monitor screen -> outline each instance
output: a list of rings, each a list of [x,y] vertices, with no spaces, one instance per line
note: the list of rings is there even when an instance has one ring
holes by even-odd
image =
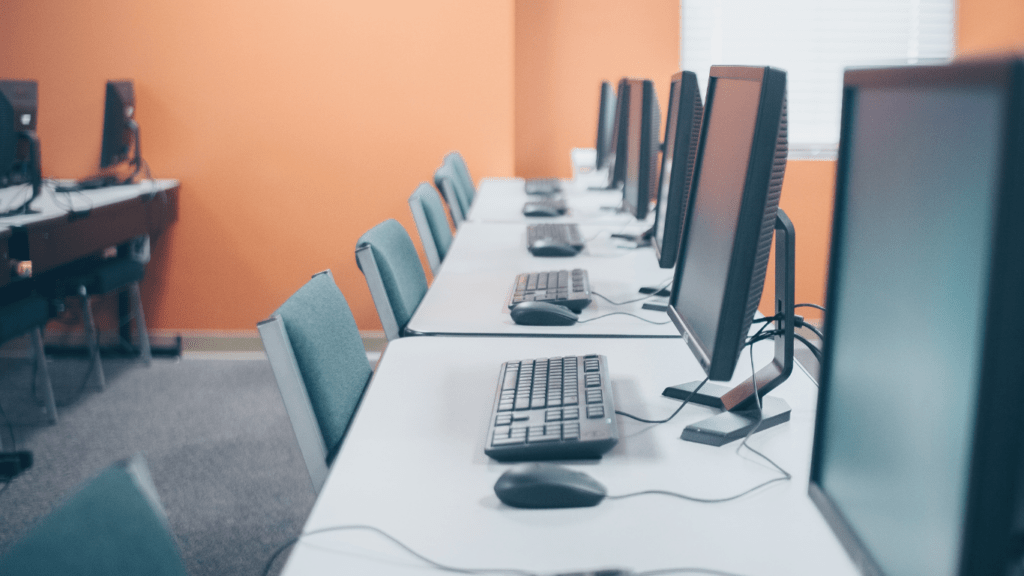
[[[656,171],[658,155],[660,148],[660,111],[653,84],[650,80],[637,80],[629,79],[630,98],[628,105],[628,117],[626,133],[626,158],[618,160],[625,163],[625,173],[623,183],[623,207],[636,218],[641,220],[646,217],[653,188],[656,181]]]
[[[610,149],[614,142],[613,135],[615,121],[616,95],[609,82],[604,81],[601,85],[599,111],[596,145],[596,165],[599,170],[607,167],[610,153]]]
[[[666,120],[664,149],[658,186],[653,245],[661,268],[672,268],[675,264],[689,197],[689,189],[695,161],[703,109],[696,76],[693,72],[683,71],[673,76],[670,88],[669,105]]]
[[[1013,210],[999,201],[1002,177],[1024,162],[1022,150],[1004,151],[1005,142],[1021,141],[1019,112],[1024,103],[1009,104],[1005,68],[958,64],[953,66],[851,71],[846,72],[827,309],[826,341],[812,473],[812,493],[836,530],[849,535],[843,542],[873,569],[891,575],[1011,573],[1005,569],[980,572],[971,566],[968,533],[988,543],[1000,538],[983,536],[968,522],[972,469],[979,461],[978,445],[993,445],[975,436],[980,424],[986,359],[995,356],[985,348],[989,312],[1011,316],[1015,334],[1023,319],[1020,307],[992,306],[993,282],[1016,279],[1014,301],[1020,301],[1021,245],[1016,245],[1015,273],[993,269],[998,216]],[[1020,386],[1021,374],[991,384],[996,395]],[[1005,493],[991,493],[1005,510],[1014,507]],[[990,515],[981,523],[992,528],[1000,522]],[[1007,138],[1007,126],[1018,125],[1016,137]],[[984,427],[1000,425],[995,416],[985,419]],[[1011,463],[1003,476],[1020,474]],[[1024,217],[1017,199],[1015,219]],[[1017,86],[1023,80],[1017,63]]]
[[[132,149],[132,144],[137,137],[137,126],[134,121],[135,101],[132,81],[108,81],[106,87],[105,107],[100,167],[105,168],[127,161]]]
[[[630,95],[628,79],[624,78],[619,81],[617,92],[617,97],[615,105],[614,122],[612,133],[612,142],[609,147],[610,152],[608,158],[608,188],[616,188],[623,183],[625,171],[626,139],[626,134],[628,130],[628,111]]]
[[[691,192],[691,199],[669,304],[669,315],[712,380],[730,380],[761,295],[785,164],[785,72],[770,68],[715,66],[711,70]]]
[[[37,82],[29,80],[0,80],[0,186],[20,184],[32,181],[32,174],[35,169],[31,140],[34,136],[37,124],[38,92]]]

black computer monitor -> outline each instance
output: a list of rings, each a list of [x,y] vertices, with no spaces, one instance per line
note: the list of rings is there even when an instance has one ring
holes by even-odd
[[[691,180],[695,162],[703,110],[702,102],[696,76],[692,71],[682,71],[672,76],[666,121],[664,149],[659,180],[653,237],[652,243],[661,268],[672,268],[676,263],[681,234],[685,220]]]
[[[1006,575],[1020,573],[1024,525],[1024,421],[1020,410],[1024,403],[1024,307],[1024,65],[1020,59],[955,62],[947,65],[847,71],[845,77],[822,365],[809,494],[864,574]]]
[[[628,83],[630,96],[627,109],[628,116],[625,133],[625,158],[617,160],[617,165],[624,164],[623,195],[622,209],[641,221],[646,217],[657,179],[658,155],[660,148],[660,110],[653,84],[650,80],[629,79]]]
[[[106,87],[105,108],[100,163],[100,169],[108,168],[124,162],[130,162],[137,174],[141,162],[138,126],[134,119],[135,101],[133,85],[131,81],[108,81]],[[130,158],[134,150],[134,157]]]
[[[38,89],[36,81],[26,80],[0,80],[0,188],[25,183],[32,185],[32,194],[27,200],[8,210],[9,214],[27,211],[31,201],[41,193],[41,170],[38,138],[36,134],[38,101]]]
[[[793,227],[778,208],[787,155],[786,106],[786,72],[768,67],[713,66],[711,70],[691,189],[691,198],[669,301],[669,315],[708,376],[702,395],[691,400],[731,411],[709,427],[699,423],[684,430],[683,439],[720,445],[738,438],[755,425],[763,429],[788,420],[790,411],[781,399],[765,398],[775,404],[752,418],[735,418],[741,412],[757,407],[759,398],[786,380],[792,368],[792,291]],[[761,298],[774,229],[778,229],[776,269],[776,316],[780,317],[775,361],[758,371],[753,378],[732,388],[712,383],[731,379]],[[688,398],[687,384],[664,391],[668,396],[673,389]]]
[[[628,79],[624,78],[618,82],[612,134],[612,142],[609,148],[610,152],[607,159],[608,173],[608,188],[613,189],[622,185],[625,176],[626,134],[628,130],[628,111],[630,96]]]
[[[601,85],[599,111],[596,144],[596,168],[601,169],[607,167],[612,146],[614,141],[613,136],[615,120],[616,96],[611,84],[604,80]]]

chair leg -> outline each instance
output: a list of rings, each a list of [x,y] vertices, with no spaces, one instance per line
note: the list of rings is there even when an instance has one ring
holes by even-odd
[[[32,333],[32,338],[35,350],[35,358],[37,369],[35,375],[38,383],[39,374],[41,376],[45,407],[51,424],[57,424],[57,413],[52,385],[48,370],[41,331],[38,327]]]
[[[84,286],[79,286],[79,293],[82,299],[82,306],[84,314],[84,322],[86,330],[86,336],[88,340],[91,360],[90,365],[90,372],[95,369],[98,387],[101,390],[105,389],[105,379],[99,351],[98,332],[95,325],[92,313],[90,299]]]
[[[135,321],[138,332],[140,344],[140,354],[146,365],[151,365],[152,356],[150,344],[144,316],[140,290],[138,282],[132,282],[130,286],[131,299],[134,310]]]

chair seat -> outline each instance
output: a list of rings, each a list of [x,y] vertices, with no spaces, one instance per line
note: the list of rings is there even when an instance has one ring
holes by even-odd
[[[102,294],[117,290],[134,282],[141,281],[145,273],[145,265],[138,261],[126,258],[121,258],[106,261],[98,265],[79,277],[81,284],[85,286],[88,294]]]
[[[49,318],[49,309],[47,300],[38,296],[29,296],[20,300],[0,307],[0,343],[25,333],[34,328],[45,324]]]

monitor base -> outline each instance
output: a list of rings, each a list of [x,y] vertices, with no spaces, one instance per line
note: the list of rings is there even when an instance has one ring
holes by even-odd
[[[766,396],[762,399],[762,409],[763,419],[758,426],[758,410],[727,411],[720,413],[701,421],[687,426],[681,434],[681,439],[713,446],[720,446],[745,437],[756,425],[759,432],[790,420],[791,409],[784,400],[770,396]]]

